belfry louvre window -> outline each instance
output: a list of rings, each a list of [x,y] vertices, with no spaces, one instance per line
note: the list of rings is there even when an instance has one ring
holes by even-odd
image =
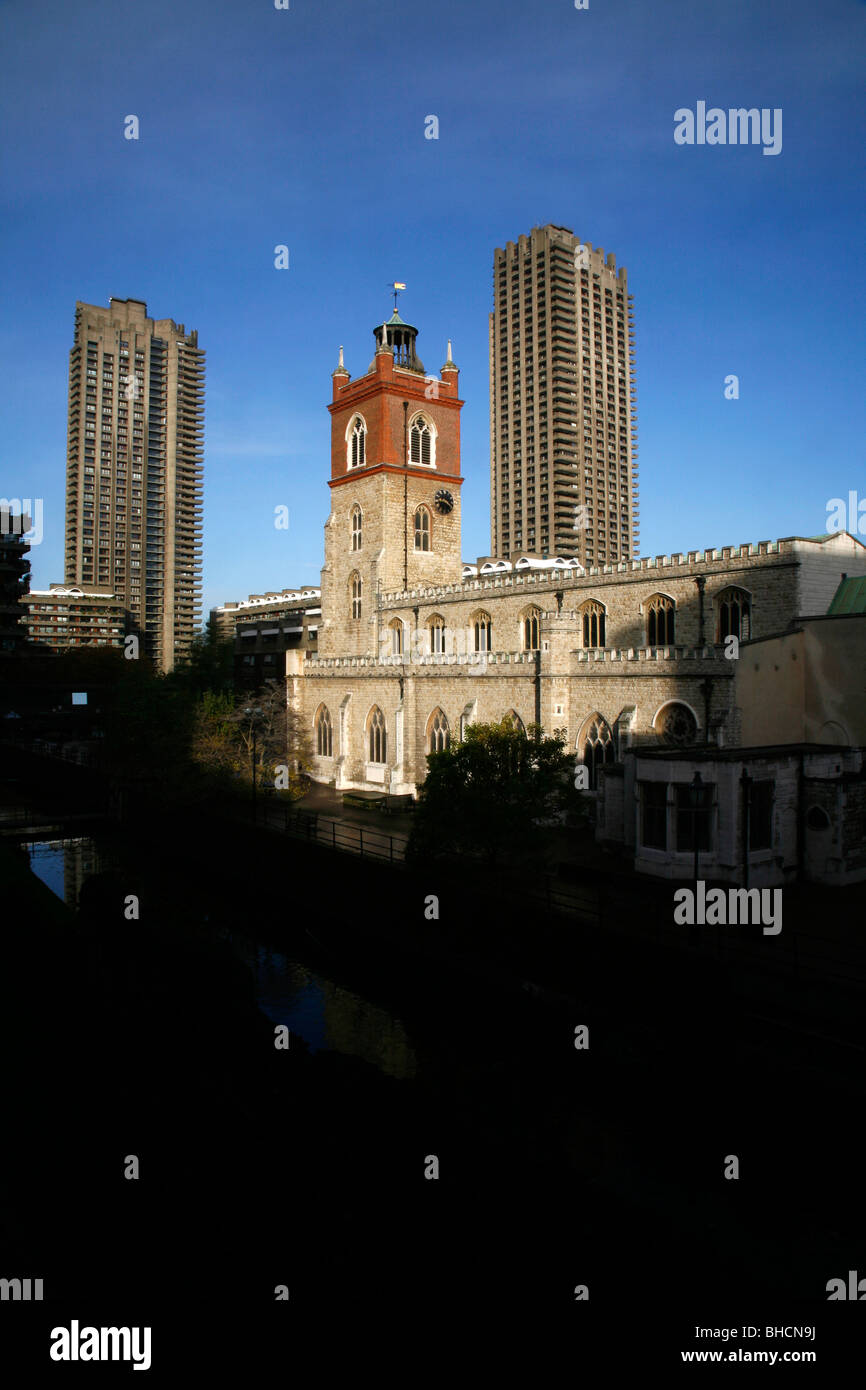
[[[366,431],[362,417],[356,417],[352,430],[350,440],[350,454],[349,459],[350,467],[359,467],[365,464],[365,439]]]
[[[675,606],[672,600],[663,595],[656,595],[649,602],[647,606],[647,643],[649,647],[667,645],[672,645],[675,640]]]
[[[423,551],[430,551],[430,516],[428,510],[422,506],[417,509],[414,516],[414,545],[416,550]]]
[[[432,437],[429,424],[424,417],[420,417],[414,421],[410,431],[410,463],[429,466],[432,458]]]
[[[386,763],[386,733],[384,717],[380,708],[377,706],[371,712],[368,719],[369,762],[374,763]]]
[[[316,720],[316,743],[318,756],[331,757],[333,752],[333,735],[331,719],[327,707],[322,706]]]

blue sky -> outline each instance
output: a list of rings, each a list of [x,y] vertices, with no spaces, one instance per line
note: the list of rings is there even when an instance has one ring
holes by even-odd
[[[562,223],[627,266],[635,310],[642,554],[824,531],[828,498],[866,491],[864,463],[862,82],[866,24],[863,0],[731,0],[713,5],[686,0],[595,0],[582,12],[569,0],[440,0],[435,7],[388,0],[295,0],[282,12],[269,0],[153,0],[137,5],[48,0],[36,7],[0,5],[3,293],[0,350],[3,444],[0,495],[44,497],[44,542],[32,551],[34,588],[62,579],[67,369],[76,299],[107,305],[109,296],[146,299],[149,314],[186,323],[207,350],[203,607],[271,588],[318,581],[328,496],[330,375],[342,342],[351,374],[363,374],[372,356],[372,328],[388,310],[387,282],[406,281],[400,312],[420,329],[418,349],[429,370],[439,371],[449,336],[461,371],[464,557],[489,550],[488,326],[494,248],[544,222]],[[783,108],[783,152],[766,157],[759,146],[676,146],[673,112],[703,100],[710,106]],[[125,115],[140,117],[140,140],[123,139]],[[289,245],[290,270],[274,270],[275,245]],[[274,507],[289,505],[289,531],[274,529]],[[739,375],[740,400],[724,399],[727,374]],[[423,138],[428,114],[439,116],[439,140]]]

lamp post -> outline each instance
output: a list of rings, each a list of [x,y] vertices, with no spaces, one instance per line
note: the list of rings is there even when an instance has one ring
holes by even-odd
[[[696,769],[689,791],[692,810],[693,833],[694,869],[695,892],[697,895],[697,887],[699,866],[698,814],[703,808],[705,790],[700,773]]]
[[[254,824],[256,823],[256,754],[258,722],[262,715],[262,710],[257,707],[245,707],[244,713],[251,720],[252,744],[252,816]]]
[[[746,766],[744,764],[741,775],[743,822],[743,872],[744,888],[749,889],[749,870],[750,836],[751,784],[752,780]]]

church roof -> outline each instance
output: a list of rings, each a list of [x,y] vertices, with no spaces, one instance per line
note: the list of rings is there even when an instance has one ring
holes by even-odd
[[[866,614],[866,576],[855,576],[841,581],[828,609],[828,615],[851,614]]]

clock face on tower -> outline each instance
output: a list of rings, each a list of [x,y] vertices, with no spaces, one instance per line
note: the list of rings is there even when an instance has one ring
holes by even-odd
[[[446,515],[452,511],[454,504],[454,500],[451,492],[444,488],[438,490],[435,494],[434,501],[437,511],[441,514]]]

